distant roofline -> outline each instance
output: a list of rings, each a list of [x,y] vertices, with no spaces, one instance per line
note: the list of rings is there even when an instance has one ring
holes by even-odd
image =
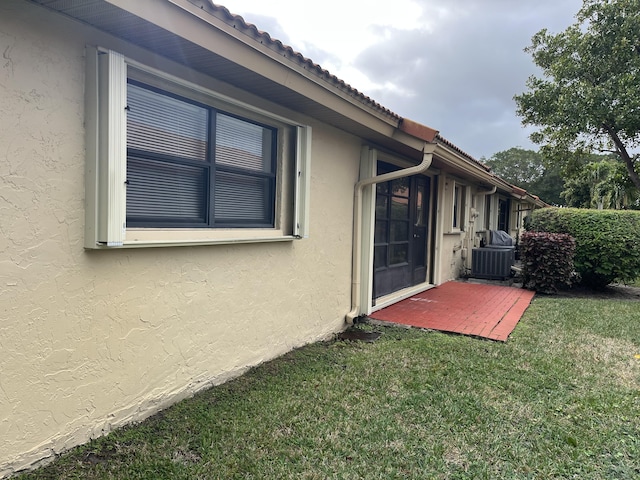
[[[436,139],[443,144],[454,150],[479,166],[489,172],[491,171],[491,167],[480,161],[457,146],[445,138],[438,134]]]

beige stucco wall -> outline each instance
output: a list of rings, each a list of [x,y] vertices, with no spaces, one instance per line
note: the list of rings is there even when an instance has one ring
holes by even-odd
[[[459,278],[464,265],[463,253],[463,249],[465,245],[467,223],[469,218],[469,211],[470,205],[468,200],[464,203],[465,211],[463,216],[464,224],[461,229],[452,229],[453,209],[453,190],[456,179],[445,171],[440,172],[438,196],[438,210],[436,213],[436,222],[439,222],[439,229],[440,233],[437,237],[436,241],[439,245],[435,260],[439,265],[440,276],[437,280],[438,284]]]
[[[71,21],[20,0],[4,0],[0,5],[0,156],[0,428],[0,477],[129,421],[139,419],[210,384],[227,380],[247,368],[301,345],[329,336],[344,327],[344,316],[350,307],[350,280],[353,185],[357,179],[361,140],[320,124],[313,123],[310,239],[290,242],[240,245],[85,251],[83,247],[84,200],[83,57],[88,30]]]

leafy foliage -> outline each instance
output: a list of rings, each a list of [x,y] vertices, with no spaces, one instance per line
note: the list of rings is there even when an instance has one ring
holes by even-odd
[[[523,265],[523,279],[525,287],[544,293],[554,293],[560,288],[570,286],[575,276],[573,260],[575,251],[575,241],[570,235],[541,232],[525,232],[522,236],[520,242],[520,253]]]
[[[484,162],[491,167],[492,171],[508,182],[528,190],[528,187],[530,183],[542,177],[544,170],[542,158],[537,152],[516,147],[503,151],[497,152]]]
[[[561,194],[568,206],[583,208],[614,209],[637,209],[640,205],[640,194],[638,190],[630,181],[622,165],[618,162],[609,158],[601,158],[597,160],[590,161],[584,165],[566,180],[564,189]]]
[[[543,175],[539,178],[531,182],[527,190],[531,193],[539,197],[548,204],[557,205],[564,205],[564,201],[561,196],[561,193],[565,187],[565,180],[562,175],[560,167],[556,164],[545,165],[545,169]]]
[[[531,231],[568,234],[575,238],[576,248],[574,261],[575,267],[581,278],[582,283],[595,288],[601,288],[615,281],[629,282],[640,277],[640,212],[632,211],[598,210],[549,208],[533,211],[527,226]]]
[[[558,205],[563,204],[560,194],[564,186],[564,182],[560,174],[560,168],[556,165],[547,165],[542,156],[536,151],[514,147],[504,151],[497,152],[488,159],[483,159],[484,163],[491,167],[492,171],[506,181],[540,197],[545,202]]]
[[[527,83],[529,91],[514,97],[524,124],[541,127],[531,138],[535,142],[543,145],[540,152],[546,157],[567,163],[574,154],[610,151],[624,164],[627,174],[635,186],[640,188],[639,163],[638,156],[629,152],[640,144],[640,51],[640,3],[636,0],[585,0],[576,17],[577,22],[559,34],[551,34],[545,29],[533,36],[531,45],[527,50],[532,56],[534,63],[542,69],[544,78],[530,77]]]

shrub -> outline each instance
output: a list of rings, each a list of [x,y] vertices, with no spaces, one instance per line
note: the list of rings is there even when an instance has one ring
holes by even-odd
[[[554,293],[560,288],[570,286],[575,276],[573,259],[575,251],[575,240],[570,236],[566,234],[539,232],[526,232],[521,236],[520,251],[523,267],[523,283],[525,287],[544,293]]]
[[[529,230],[533,231],[569,234],[576,240],[575,267],[585,285],[596,288],[601,288],[615,281],[630,282],[640,276],[640,212],[630,211],[548,208],[534,211],[531,215]]]

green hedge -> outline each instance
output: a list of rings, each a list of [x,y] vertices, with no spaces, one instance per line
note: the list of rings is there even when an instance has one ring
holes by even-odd
[[[597,210],[566,208],[547,208],[533,211],[527,223],[529,231],[569,234],[576,240],[576,249],[574,264],[583,284],[597,288],[601,288],[615,281],[630,282],[640,277],[640,211]]]
[[[524,287],[544,293],[555,293],[559,288],[570,287],[575,277],[575,272],[573,259],[575,252],[575,240],[570,235],[564,234],[541,232],[525,232],[521,237],[519,245],[523,268],[523,281]]]

